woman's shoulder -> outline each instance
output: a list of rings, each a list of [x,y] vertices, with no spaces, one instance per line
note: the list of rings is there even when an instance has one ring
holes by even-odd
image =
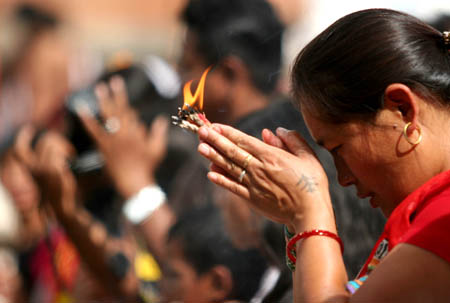
[[[411,223],[411,227],[404,236],[402,242],[411,244],[422,248],[432,252],[444,259],[450,263],[450,241],[447,240],[450,239],[450,181],[447,186],[442,186],[440,190],[429,196],[427,200],[420,209],[417,210]]]

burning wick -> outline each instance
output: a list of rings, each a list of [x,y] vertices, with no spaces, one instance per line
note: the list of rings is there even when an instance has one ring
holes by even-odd
[[[184,104],[182,108],[178,108],[178,112],[177,116],[172,116],[172,123],[182,128],[196,133],[200,127],[205,125],[210,126],[211,124],[206,117],[203,111],[203,102],[204,88],[206,76],[209,71],[211,67],[208,67],[203,73],[201,77],[198,85],[194,95],[193,96],[191,92],[191,88],[192,80],[186,83],[183,89]]]

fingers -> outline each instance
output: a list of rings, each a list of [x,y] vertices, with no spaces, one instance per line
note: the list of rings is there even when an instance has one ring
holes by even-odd
[[[273,133],[273,132],[268,129],[264,129],[262,132],[262,138],[264,142],[275,147],[283,149],[287,149],[283,142],[283,141],[274,134]]]
[[[112,98],[111,98],[109,89],[107,85],[107,84],[102,82],[102,83],[97,84],[95,87],[95,94],[98,100],[98,105],[100,110],[101,116],[105,119],[114,115],[115,114],[114,105]]]
[[[226,171],[220,167],[216,165],[213,162],[210,166],[210,170],[220,174],[224,175],[228,177],[231,177],[229,176],[228,176]]]
[[[237,145],[239,147],[245,150],[251,151],[255,157],[259,158],[259,154],[267,153],[267,145],[260,140],[252,136],[246,134],[230,126],[226,125],[218,124],[214,124],[213,129],[218,133],[225,137],[230,141]],[[199,138],[203,139],[202,137]]]
[[[248,189],[244,186],[229,178],[221,174],[217,173],[213,171],[214,172],[209,172],[207,176],[210,181],[230,191],[247,200],[251,199],[250,198],[250,193]]]
[[[96,85],[95,90],[96,98],[97,96],[101,116],[105,122],[105,126],[101,125],[97,120],[93,118],[88,108],[84,108],[77,109],[78,114],[82,123],[89,134],[101,147],[108,139],[109,135],[114,134],[119,132],[123,133],[130,132],[141,132],[145,133],[145,129],[141,127],[136,112],[129,107],[125,83],[121,77],[115,76],[109,82],[109,86],[105,83],[100,83]],[[111,125],[107,123],[111,121]]]
[[[218,165],[226,169],[225,164],[219,154],[241,167],[247,167],[249,159],[249,154],[246,150],[252,151],[252,155],[255,157],[251,162],[252,164],[257,163],[257,154],[253,154],[255,150],[251,147],[251,143],[247,144],[248,140],[252,141],[254,140],[259,141],[260,144],[264,144],[255,138],[247,135],[237,130],[231,131],[232,127],[227,127],[228,136],[233,132],[231,136],[235,141],[228,139],[227,136],[223,136],[224,129],[221,127],[221,134],[209,127],[201,127],[199,130],[199,135],[200,139],[215,148],[207,148],[208,145],[199,145],[199,151],[202,155],[211,160],[217,160]],[[217,150],[216,154],[213,153]],[[211,155],[208,153],[211,151]]]
[[[116,105],[120,108],[124,108],[127,106],[128,102],[128,97],[125,83],[122,77],[118,76],[113,76],[110,81],[110,85],[112,92],[112,97]]]
[[[100,144],[101,144],[102,140],[102,138],[106,135],[106,131],[104,129],[92,115],[88,108],[77,108],[77,113],[84,127],[88,133],[94,140]]]
[[[243,170],[243,168],[228,159],[216,151],[210,146],[206,143],[201,143],[198,148],[198,151],[204,156],[211,161],[215,165],[211,168],[218,167],[222,168],[218,172],[224,175],[223,171],[230,176],[237,180],[240,176]]]
[[[288,149],[288,151],[298,156],[299,156],[305,153],[314,154],[313,150],[311,148],[306,141],[300,134],[295,131],[289,130],[279,127],[276,131],[277,135]]]
[[[235,177],[228,174],[227,171],[220,167],[214,164],[211,164],[210,167],[210,171],[214,172],[223,176],[231,180],[236,180],[236,178]]]
[[[104,83],[100,83],[96,85],[95,89],[95,93],[98,100],[99,105],[101,114],[104,119],[114,116],[118,116],[128,109],[128,99],[126,87],[124,80],[119,76],[115,76],[110,79],[108,84]]]

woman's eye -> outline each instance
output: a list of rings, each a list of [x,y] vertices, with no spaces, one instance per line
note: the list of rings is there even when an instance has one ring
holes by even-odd
[[[331,155],[332,154],[336,154],[342,145],[339,145],[335,147],[330,150]]]

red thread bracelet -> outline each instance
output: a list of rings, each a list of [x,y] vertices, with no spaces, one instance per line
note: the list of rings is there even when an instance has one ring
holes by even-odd
[[[339,243],[341,250],[342,254],[344,250],[343,243],[339,236],[334,233],[324,230],[314,229],[314,230],[302,232],[298,234],[291,239],[289,241],[286,247],[287,256],[294,265],[296,262],[296,257],[292,254],[293,248],[298,241],[312,236],[322,236],[329,237],[335,240]]]

